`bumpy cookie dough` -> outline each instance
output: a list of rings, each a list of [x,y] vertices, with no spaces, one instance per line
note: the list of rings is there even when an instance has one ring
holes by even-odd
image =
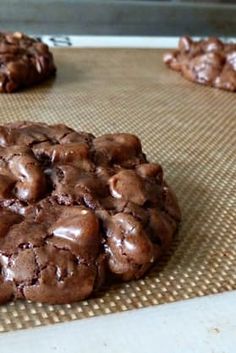
[[[166,53],[164,56],[164,61],[167,66],[176,71],[179,71],[187,79],[194,82],[234,92],[236,91],[236,44],[226,44],[216,38],[210,38],[198,41],[194,41],[189,37],[182,37],[179,42],[178,49],[170,53]]]
[[[163,171],[160,165],[148,162],[142,150],[140,140],[134,135],[122,133],[108,134],[96,138],[91,134],[84,132],[77,132],[62,124],[49,126],[41,123],[21,122],[0,126],[0,303],[17,298],[50,303],[68,303],[80,300],[89,296],[103,284],[107,278],[116,278],[124,281],[140,278],[169,247],[180,220],[180,210],[174,193],[163,179]]]
[[[35,39],[29,37],[19,32],[15,32],[13,33],[0,33],[0,93],[9,93],[14,92],[23,87],[31,86],[44,80],[55,74],[56,70],[53,60],[53,57],[49,50],[48,46]]]

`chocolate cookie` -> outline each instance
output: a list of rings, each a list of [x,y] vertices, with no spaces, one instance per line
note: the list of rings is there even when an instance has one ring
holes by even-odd
[[[0,126],[0,302],[4,302],[12,298],[23,298],[35,301],[54,303],[67,303],[80,300],[89,296],[109,278],[113,277],[125,281],[141,277],[170,245],[180,220],[180,210],[174,193],[163,179],[163,171],[159,164],[148,162],[142,150],[140,141],[136,136],[125,133],[107,134],[96,138],[91,133],[77,132],[64,125],[48,125],[40,123],[21,122]]]
[[[167,66],[174,70],[181,72],[185,78],[191,81],[230,91],[236,91],[236,44],[226,44],[216,38],[211,38],[198,41],[194,41],[188,37],[182,37],[179,42],[178,49],[171,53],[164,54],[164,61]]]
[[[1,65],[0,70],[0,93],[11,93],[23,87],[28,87],[44,80],[55,74],[56,70],[53,60],[53,57],[49,50],[48,46],[35,39],[29,37],[19,32],[13,33],[0,33],[0,61]]]

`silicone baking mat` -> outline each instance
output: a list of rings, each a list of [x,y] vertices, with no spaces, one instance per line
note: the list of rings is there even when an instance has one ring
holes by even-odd
[[[82,49],[54,49],[58,70],[57,78],[45,84],[20,93],[9,95],[0,95],[0,123],[25,119],[44,121],[48,123],[63,122],[75,128],[100,134],[110,131],[125,131],[136,133],[142,140],[143,148],[150,160],[159,162],[163,165],[166,178],[176,192],[181,206],[183,218],[180,230],[169,253],[144,279],[124,284],[117,284],[98,293],[96,297],[71,305],[45,305],[20,301],[0,306],[0,332],[43,325],[133,309],[236,289],[236,157],[236,94],[200,86],[184,80],[176,73],[165,68],[162,62],[162,50]]]

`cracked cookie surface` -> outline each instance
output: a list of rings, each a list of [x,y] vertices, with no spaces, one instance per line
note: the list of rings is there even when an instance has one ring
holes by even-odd
[[[180,210],[174,193],[164,180],[161,165],[154,163],[148,163],[139,139],[134,135],[122,133],[108,134],[98,137],[86,132],[77,132],[62,124],[50,126],[42,123],[26,122],[18,122],[0,127],[0,298],[0,303],[16,298],[49,303],[68,303],[87,298],[108,279],[113,277],[124,281],[139,278],[152,266],[169,247],[180,220]]]

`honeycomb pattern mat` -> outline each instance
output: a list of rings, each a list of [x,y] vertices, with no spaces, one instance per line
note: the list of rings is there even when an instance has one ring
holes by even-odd
[[[142,140],[144,149],[150,160],[157,161],[163,165],[166,178],[177,193],[183,215],[182,226],[168,255],[143,279],[124,284],[117,284],[98,293],[96,297],[71,305],[46,305],[20,301],[0,306],[0,328],[1,332],[43,325],[133,309],[236,289],[236,115],[236,94],[200,86],[184,80],[176,73],[165,68],[162,62],[162,50],[80,49],[54,49],[58,70],[57,78],[40,86],[12,95],[0,95],[0,123],[25,119],[44,121],[48,123],[64,122],[75,128],[100,134],[110,131],[125,131],[136,133]]]

